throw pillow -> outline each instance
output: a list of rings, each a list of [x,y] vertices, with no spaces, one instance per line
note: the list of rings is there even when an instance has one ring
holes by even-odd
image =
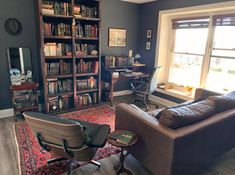
[[[214,101],[216,106],[216,112],[222,112],[229,109],[234,108],[235,108],[235,91],[233,91],[229,93],[224,95],[218,96],[212,96],[207,99]]]
[[[155,116],[155,118],[159,120],[161,115],[162,115],[162,112],[167,109],[172,109],[185,106],[190,105],[197,102],[204,100],[205,99],[197,98],[199,99],[184,102],[184,103],[179,104],[174,106],[168,107],[165,108],[159,111],[158,110]]]
[[[176,108],[171,109],[167,109],[163,111],[160,117],[159,122],[173,129],[176,129],[184,126],[190,124],[200,121],[207,118],[215,113],[215,104],[213,101],[209,100],[204,100],[190,105]]]

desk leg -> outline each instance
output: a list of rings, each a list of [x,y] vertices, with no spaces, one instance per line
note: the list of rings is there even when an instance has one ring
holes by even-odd
[[[109,93],[110,97],[110,105],[113,106],[113,92],[114,86],[114,82],[115,81],[111,80],[110,87],[110,95]]]

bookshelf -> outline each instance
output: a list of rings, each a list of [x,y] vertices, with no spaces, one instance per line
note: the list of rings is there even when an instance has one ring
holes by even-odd
[[[100,71],[101,67],[100,46],[100,0],[38,0],[38,5],[40,33],[40,41],[41,45],[40,49],[41,57],[41,65],[43,76],[44,95],[45,109],[47,113],[60,113],[78,109],[82,109],[98,105],[100,101],[101,91],[101,78]]]

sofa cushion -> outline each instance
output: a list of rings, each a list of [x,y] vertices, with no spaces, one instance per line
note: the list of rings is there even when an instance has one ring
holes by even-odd
[[[229,109],[234,108],[235,108],[235,91],[233,91],[229,93],[224,95],[218,96],[212,96],[207,99],[214,101],[215,102],[216,112],[222,112]]]
[[[173,129],[176,129],[186,125],[194,123],[202,120],[207,118],[215,113],[215,105],[214,101],[209,100],[205,100],[203,101],[197,102],[190,105],[180,107],[171,109],[165,109],[162,113],[160,117],[159,122]]]
[[[149,111],[149,115],[153,116],[154,117],[159,120],[162,113],[165,109],[173,109],[176,108],[185,106],[190,105],[197,102],[204,100],[205,99],[197,98],[199,99],[188,101],[187,101],[183,103],[173,106],[164,108],[164,109],[158,110],[160,109],[150,112]]]

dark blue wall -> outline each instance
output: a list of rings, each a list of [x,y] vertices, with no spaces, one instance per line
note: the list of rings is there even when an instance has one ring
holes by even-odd
[[[147,64],[147,65],[150,70],[154,67],[155,63],[156,47],[157,36],[158,14],[160,10],[164,10],[171,9],[187,7],[215,3],[229,1],[231,0],[157,0],[159,1],[147,3],[140,5],[140,11],[139,32],[138,37],[139,35],[138,41],[139,45],[138,46],[140,52],[143,58],[143,62]],[[149,28],[153,30],[151,42],[151,48],[150,52],[145,50],[145,45],[147,40],[146,36],[146,32]]]
[[[32,57],[33,65],[34,76],[35,80],[38,80],[39,58],[38,54],[36,34],[35,19],[34,0],[0,0],[0,109],[6,109],[11,107],[11,101],[9,89],[10,81],[8,62],[7,55],[7,47],[27,47],[31,49],[31,53]],[[7,33],[4,28],[4,22],[9,18],[16,18],[22,23],[23,29],[22,33],[17,36],[12,36]]]
[[[130,3],[117,0],[102,0],[101,7],[101,19],[102,17],[101,24],[101,45],[102,55],[117,55],[115,56],[125,55],[127,56],[129,50],[133,50],[135,53],[137,49],[138,32],[139,12],[139,8],[138,4]],[[125,47],[108,47],[108,28],[123,28],[127,29],[127,46]]]
[[[28,47],[32,50],[33,68],[34,76],[37,81],[40,79],[40,74],[39,47],[38,30],[37,21],[36,23],[37,18],[35,15],[35,3],[38,0],[0,0],[0,110],[10,108],[12,107],[9,89],[10,82],[9,73],[8,63],[7,59],[6,50],[9,47]],[[137,50],[138,27],[139,15],[139,6],[136,4],[121,1],[117,0],[102,0],[101,7],[102,8],[101,13],[102,22],[101,23],[101,41],[102,55],[128,55],[128,50],[130,49]],[[127,28],[127,46],[120,48],[112,48],[108,47],[108,28],[110,27]],[[4,27],[4,22],[10,17],[19,19],[21,22],[23,27],[23,31],[21,35],[17,36],[11,36],[5,32]],[[117,84],[122,86],[117,86],[117,90],[127,89],[129,87],[127,82],[121,82]]]

